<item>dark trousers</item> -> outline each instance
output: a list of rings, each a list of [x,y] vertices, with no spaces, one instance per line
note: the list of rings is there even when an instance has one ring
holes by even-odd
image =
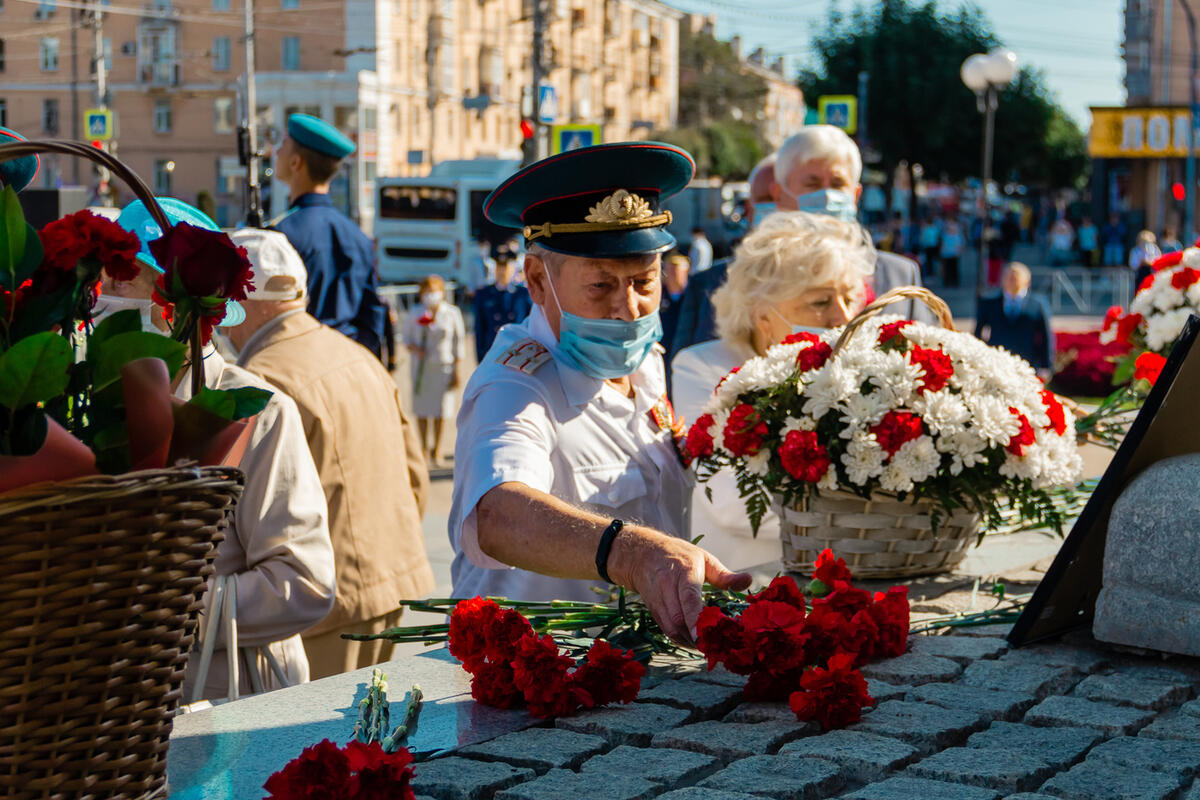
[[[943,256],[941,260],[943,285],[947,287],[957,287],[959,284],[959,256]]]

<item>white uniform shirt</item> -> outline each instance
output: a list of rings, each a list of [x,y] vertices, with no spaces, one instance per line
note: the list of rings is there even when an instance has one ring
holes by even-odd
[[[780,523],[777,515],[769,511],[762,520],[756,537],[752,532],[744,503],[737,488],[735,476],[729,468],[719,471],[706,482],[695,487],[692,500],[691,538],[704,535],[698,544],[715,556],[729,569],[742,570],[781,560]],[[680,351],[672,361],[672,398],[676,412],[690,425],[700,416],[722,378],[753,355],[750,351],[740,353],[724,341],[717,339],[692,346]],[[712,493],[712,500],[708,499],[706,488]]]
[[[691,481],[676,452],[671,431],[657,425],[651,413],[665,396],[665,370],[658,347],[631,377],[636,397],[628,398],[607,384],[568,366],[559,359],[557,341],[541,309],[537,305],[523,323],[505,326],[466,386],[458,419],[452,508],[449,520],[449,538],[455,553],[452,570],[454,597],[499,596],[524,600],[561,599],[595,601],[598,597],[589,587],[604,586],[603,582],[554,578],[510,567],[486,555],[477,544],[475,506],[491,488],[513,481],[607,517],[643,524],[678,537],[686,534]],[[510,363],[526,363],[524,370],[503,364],[505,355],[524,342],[523,355]]]

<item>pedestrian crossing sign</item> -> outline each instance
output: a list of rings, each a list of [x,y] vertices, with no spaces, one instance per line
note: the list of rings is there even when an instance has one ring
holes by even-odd
[[[551,126],[552,154],[556,154],[591,146],[601,143],[601,126],[597,124],[565,124]]]
[[[855,134],[857,129],[857,98],[852,95],[833,95],[820,97],[818,101],[819,122],[840,128],[850,135]]]
[[[84,139],[92,141],[110,141],[113,137],[113,111],[109,109],[97,108],[85,110],[84,118]]]

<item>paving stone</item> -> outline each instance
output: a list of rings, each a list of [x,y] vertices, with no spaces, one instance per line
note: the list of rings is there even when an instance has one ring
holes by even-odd
[[[1001,721],[993,723],[988,729],[971,735],[967,742],[967,747],[977,748],[988,751],[1016,751],[1026,753],[1041,759],[1057,769],[1062,769],[1082,759],[1087,751],[1105,737],[1096,729],[1071,727],[1037,728],[1022,724]]]
[[[1176,658],[1164,661],[1158,660],[1151,661],[1143,658],[1127,658],[1113,662],[1112,674],[1129,675],[1144,679],[1170,683],[1182,682],[1191,685],[1194,693],[1200,686],[1200,661],[1193,659],[1184,660]]]
[[[792,710],[786,703],[776,702],[751,702],[741,704],[731,711],[723,718],[723,722],[748,723],[771,722],[794,724],[801,724]]]
[[[647,666],[645,675],[641,683],[643,691],[650,689],[662,683],[692,677],[706,669],[706,664],[703,660],[691,658],[684,659],[669,656],[655,655]]]
[[[1139,736],[1163,739],[1182,739],[1192,741],[1200,741],[1200,716],[1189,714],[1173,714],[1160,717],[1148,726],[1140,731]]]
[[[878,703],[893,699],[903,699],[906,694],[911,690],[911,686],[900,684],[895,684],[873,679],[867,679],[868,692],[871,697]]]
[[[1024,720],[1027,724],[1046,727],[1065,726],[1079,726],[1096,728],[1108,736],[1126,735],[1137,731],[1154,719],[1155,713],[1143,709],[1119,706],[1108,703],[1097,702],[1078,697],[1058,697],[1049,697],[1028,711]]]
[[[422,762],[411,784],[414,791],[439,800],[482,800],[492,797],[493,793],[535,777],[534,770],[499,763],[478,761],[470,759],[453,756]]]
[[[1009,646],[1005,639],[985,636],[967,637],[951,635],[930,636],[918,635],[909,638],[909,654],[929,655],[951,659],[964,666],[976,661],[998,657],[1008,650]]]
[[[772,722],[748,724],[723,722],[711,720],[680,727],[655,735],[650,743],[654,747],[670,748],[709,754],[716,757],[725,763],[752,756],[774,753],[783,744],[809,734],[815,730],[812,726],[797,722],[793,724]]]
[[[761,800],[758,796],[709,788],[695,787],[687,787],[659,796],[658,800]]]
[[[1112,656],[1108,653],[1093,647],[1075,647],[1058,644],[1056,645],[1039,645],[1011,650],[1000,661],[1010,664],[1042,664],[1054,666],[1072,667],[1084,673],[1094,673],[1109,663]]]
[[[962,667],[954,661],[936,656],[913,653],[907,653],[900,656],[869,664],[861,668],[862,675],[869,679],[881,680],[893,684],[907,684],[911,685],[954,680],[962,671]]]
[[[1194,700],[1181,706],[1180,711],[1186,714],[1200,717],[1200,700]]]
[[[1000,659],[977,662],[965,668],[961,683],[982,688],[1032,695],[1040,700],[1050,695],[1064,693],[1083,677],[1074,668],[1031,663],[1019,664]]]
[[[843,776],[854,781],[865,783],[880,779],[893,770],[900,769],[918,757],[917,750],[901,741],[883,736],[853,730],[834,730],[818,736],[809,737],[786,744],[779,751],[779,755],[794,755],[828,760],[841,768]]]
[[[953,636],[985,637],[1006,638],[1012,630],[1013,625],[1010,623],[1003,623],[999,624],[955,626]]]
[[[653,735],[692,721],[694,714],[690,711],[656,703],[633,703],[625,706],[591,710],[572,717],[558,718],[555,723],[558,728],[603,737],[613,746],[622,745],[649,746]]]
[[[983,787],[902,776],[898,776],[876,783],[870,784],[858,790],[842,795],[843,800],[915,800],[922,798],[941,800],[998,800],[1001,796],[1001,792]]]
[[[668,788],[673,788],[682,784],[691,784],[721,768],[722,764],[714,757],[701,753],[661,748],[640,748],[621,746],[606,754],[595,756],[584,763],[580,771],[586,775],[592,775],[599,780],[607,780],[607,776],[617,774],[639,777]]]
[[[881,704],[864,715],[862,720],[849,729],[898,738],[911,745],[924,754],[960,743],[972,732],[983,728],[987,723],[986,718],[980,714],[959,709],[947,709],[929,704],[892,700]]]
[[[598,781],[595,775],[583,774],[558,769],[552,770],[532,781],[501,791],[494,796],[494,800],[560,800],[571,797],[584,798],[591,800],[648,800],[663,790],[661,786],[639,777],[626,775],[606,775],[604,781]]]
[[[686,678],[691,680],[733,687],[740,689],[745,686],[748,677],[731,672],[719,664],[714,670],[703,670]]]
[[[1200,780],[1197,780],[1193,785],[1190,791],[1184,796],[1182,800],[1200,800]]]
[[[1106,800],[1166,800],[1183,787],[1183,779],[1159,772],[1130,770],[1085,762],[1053,777],[1040,788],[1039,792],[1070,800],[1095,800],[1100,797]]]
[[[1103,701],[1146,709],[1162,710],[1180,703],[1191,696],[1191,686],[1185,682],[1166,683],[1130,675],[1090,675],[1074,688],[1071,694],[1091,700]]]
[[[484,743],[465,747],[458,751],[459,755],[487,761],[497,761],[533,769],[540,774],[552,769],[575,769],[588,759],[609,749],[608,741],[601,737],[555,728],[532,728],[500,736]]]
[[[1037,702],[1033,696],[1011,692],[990,690],[958,684],[934,683],[916,687],[904,699],[929,703],[947,708],[956,708],[968,710],[983,714],[990,720],[1002,719],[1007,720],[1019,719],[1025,712]]]
[[[1200,743],[1196,742],[1142,737],[1122,737],[1100,744],[1088,753],[1087,761],[1102,763],[1112,767],[1141,768],[1175,774],[1183,778],[1191,777],[1200,771]]]
[[[766,796],[780,800],[814,800],[825,797],[841,788],[843,783],[837,765],[823,760],[789,755],[785,756],[756,756],[737,761],[719,772],[701,781],[699,787],[748,792],[754,795]]]
[[[1039,786],[1056,772],[1055,768],[1039,758],[1026,752],[1006,750],[986,751],[976,748],[958,747],[941,751],[909,767],[904,774],[927,779],[969,784],[1007,792],[1025,791]]]
[[[639,693],[639,701],[661,703],[692,711],[698,719],[719,718],[737,705],[741,697],[741,689],[727,686],[691,680],[665,681],[654,688]]]

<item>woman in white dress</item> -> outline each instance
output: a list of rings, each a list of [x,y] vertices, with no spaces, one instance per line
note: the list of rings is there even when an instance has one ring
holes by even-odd
[[[672,362],[672,402],[677,413],[690,423],[702,413],[719,381],[730,371],[797,330],[817,332],[842,325],[864,305],[866,282],[874,269],[875,253],[869,238],[860,226],[827,216],[798,212],[775,212],[743,240],[735,254],[726,282],[713,296],[718,339],[680,350]],[[781,559],[778,517],[768,513],[755,538],[732,474],[727,469],[694,489],[691,536],[704,536],[700,544],[731,569],[745,569]],[[706,487],[711,490],[712,500],[707,499]]]
[[[460,365],[465,353],[465,329],[462,315],[457,307],[445,301],[444,284],[439,276],[429,276],[419,284],[421,307],[412,309],[406,318],[404,340],[412,359],[413,410],[418,422],[418,431],[429,465],[440,465],[440,448],[444,419],[454,416],[454,391],[460,384]],[[428,439],[432,427],[432,442]]]

